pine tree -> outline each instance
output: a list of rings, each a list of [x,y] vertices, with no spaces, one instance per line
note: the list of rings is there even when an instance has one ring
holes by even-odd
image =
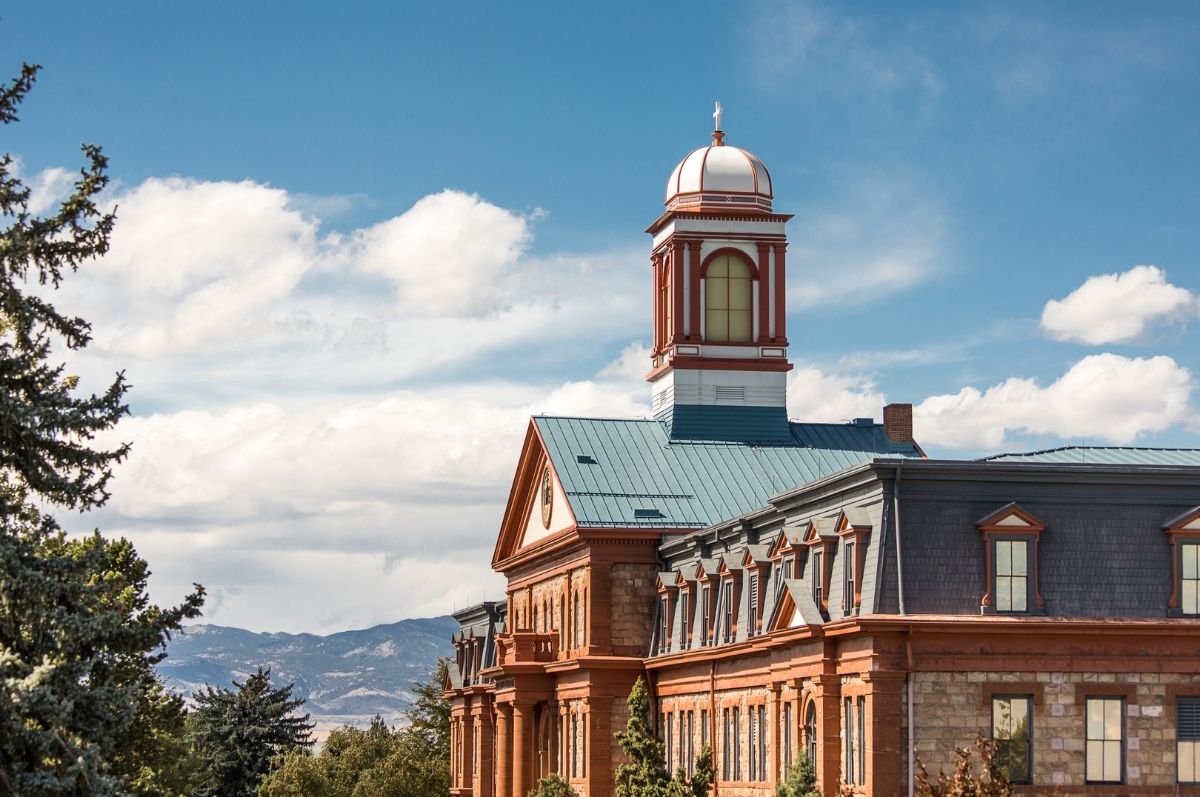
[[[234,689],[206,687],[192,696],[196,706],[192,716],[192,740],[195,753],[205,762],[202,781],[196,792],[197,797],[254,797],[275,756],[294,748],[312,745],[310,716],[293,713],[305,703],[302,699],[292,697],[294,684],[272,689],[269,670],[260,667],[242,683],[234,682]]]
[[[631,691],[628,701],[629,717],[624,731],[617,731],[614,735],[627,760],[618,766],[615,776],[616,794],[621,797],[704,797],[708,794],[714,779],[711,750],[706,744],[698,756],[692,779],[688,778],[681,767],[672,778],[668,773],[664,761],[665,745],[654,733],[649,722],[650,706],[649,694],[644,679],[639,676]]]
[[[98,147],[84,144],[83,153],[89,164],[81,170],[73,192],[51,217],[34,217],[29,210],[30,191],[14,173],[14,160],[10,154],[0,155],[0,217],[11,222],[0,234],[0,476],[17,489],[6,498],[33,494],[62,507],[85,509],[104,503],[112,465],[126,457],[128,445],[98,450],[88,442],[96,432],[112,428],[129,409],[122,401],[128,386],[120,373],[102,395],[74,396],[77,380],[64,374],[64,365],[51,363],[52,344],[59,340],[69,349],[82,349],[90,340],[90,325],[83,319],[62,314],[38,291],[29,291],[29,282],[57,288],[66,274],[107,251],[115,215],[99,211],[95,200],[108,183],[107,160]],[[20,77],[0,89],[0,124],[16,123],[18,106],[32,86],[39,67],[24,65]]]
[[[577,793],[571,787],[567,781],[554,772],[547,776],[540,779],[532,790],[528,792],[528,797],[577,797]]]
[[[801,750],[797,754],[794,762],[787,770],[784,779],[776,784],[776,797],[820,797],[820,792],[816,784],[816,774],[814,765],[805,751]]]
[[[51,361],[55,344],[78,350],[90,341],[89,323],[60,313],[45,297],[69,273],[107,250],[114,217],[97,209],[97,198],[107,183],[107,162],[98,147],[84,145],[86,164],[70,194],[50,216],[38,217],[29,212],[31,192],[21,181],[11,154],[0,156],[0,235],[0,793],[48,797],[82,794],[182,794],[178,750],[183,704],[165,693],[151,666],[163,657],[164,642],[185,620],[198,616],[204,590],[198,587],[178,608],[160,609],[146,598],[148,567],[126,540],[109,541],[97,534],[70,541],[41,506],[85,510],[105,503],[112,466],[124,457],[129,447],[98,448],[91,443],[95,433],[112,428],[127,411],[123,398],[127,387],[120,373],[101,395],[76,396],[77,380]],[[24,65],[19,77],[0,88],[0,124],[16,123],[18,106],[34,83],[39,67]]]

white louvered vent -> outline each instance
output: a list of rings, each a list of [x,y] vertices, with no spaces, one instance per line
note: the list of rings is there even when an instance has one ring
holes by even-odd
[[[746,386],[723,386],[719,385],[714,387],[714,398],[716,402],[744,403],[746,399]]]

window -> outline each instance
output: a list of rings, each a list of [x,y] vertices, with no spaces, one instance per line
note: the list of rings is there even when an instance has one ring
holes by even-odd
[[[866,759],[865,751],[866,745],[866,696],[858,696],[857,701],[857,714],[856,755],[858,770],[858,784],[866,784]]]
[[[732,711],[733,747],[733,780],[741,780],[740,751],[740,707],[734,707]]]
[[[1178,697],[1176,709],[1177,741],[1177,778],[1179,783],[1200,783],[1200,697]]]
[[[766,747],[767,731],[765,705],[759,705],[757,709],[758,727],[758,755],[759,765],[758,780],[765,781],[768,779],[767,772],[767,751]]]
[[[855,568],[855,543],[847,541],[844,546],[843,561],[844,582],[845,582],[843,603],[846,615],[852,613],[855,607],[855,583],[856,579]]]
[[[997,696],[992,698],[992,738],[995,745],[994,760],[999,770],[1011,782],[1017,784],[1031,784],[1032,718],[1032,699],[1028,696]]]
[[[847,784],[856,784],[856,775],[857,769],[855,761],[855,726],[853,712],[853,697],[845,697],[844,702],[844,722],[843,726],[844,740],[844,747],[845,779]]]
[[[812,594],[814,602],[819,610],[822,606],[823,571],[822,566],[823,553],[819,551],[813,551],[811,558]]]
[[[701,646],[707,646],[710,641],[711,618],[710,613],[710,586],[704,585],[701,590],[702,627],[701,628]]]
[[[580,777],[586,777],[587,773],[587,749],[586,745],[587,739],[587,713],[581,716],[580,725]]]
[[[785,771],[791,767],[792,763],[792,702],[784,702],[783,707],[782,730],[782,745],[783,767]]]
[[[1014,540],[996,539],[995,544],[995,579],[996,611],[1001,612],[1026,612],[1028,607],[1028,543],[1024,540]]]
[[[722,637],[723,641],[727,643],[733,641],[734,633],[733,629],[734,623],[733,586],[732,580],[728,580],[723,583],[722,588],[724,593],[723,604],[723,623],[724,627]]]
[[[757,720],[757,706],[749,706],[749,747],[748,772],[749,780],[754,781],[759,780],[759,771],[760,761],[758,753],[759,735],[759,730]]]
[[[687,590],[682,590],[680,597],[680,603],[681,625],[679,638],[680,640],[679,649],[688,649],[690,641],[690,631],[689,594]]]
[[[703,747],[709,743],[709,734],[708,709],[702,709],[700,714],[701,746]]]
[[[759,579],[758,573],[752,573],[750,577],[749,611],[747,621],[747,636],[754,636],[757,631],[758,603]]]
[[[1200,544],[1194,543],[1184,543],[1179,545],[1182,559],[1181,566],[1181,609],[1184,614],[1200,614],[1200,558]]]
[[[816,768],[817,762],[817,729],[816,706],[815,701],[810,701],[807,707],[805,722],[805,745],[806,753],[810,761]]]
[[[659,654],[669,652],[670,643],[669,630],[669,606],[667,597],[663,596],[660,600],[660,625],[659,648]]]
[[[726,780],[730,779],[732,770],[731,763],[731,743],[732,739],[731,718],[731,712],[729,708],[723,708],[722,758],[722,779]]]
[[[571,751],[570,755],[571,761],[570,772],[572,777],[578,777],[578,762],[580,757],[578,743],[578,733],[579,723],[577,714],[571,714]]]
[[[668,772],[674,772],[673,761],[673,741],[674,737],[673,732],[673,715],[664,713],[663,716],[663,722],[665,734],[665,745],[666,767]]]
[[[1124,698],[1087,698],[1086,706],[1086,781],[1090,783],[1123,783],[1123,771]]]
[[[740,257],[722,254],[707,265],[705,273],[705,340],[715,342],[748,342],[752,340],[752,282],[750,269]]]
[[[687,726],[686,737],[687,741],[686,748],[687,772],[689,777],[694,775],[695,758],[694,743],[694,710],[687,711]]]

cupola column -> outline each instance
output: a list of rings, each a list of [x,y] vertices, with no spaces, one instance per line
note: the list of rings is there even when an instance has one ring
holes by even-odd
[[[689,339],[697,341],[701,340],[701,331],[702,327],[700,319],[701,309],[701,280],[700,276],[701,266],[701,241],[697,240],[687,242],[689,257],[689,289],[690,293],[689,310]]]
[[[684,281],[685,243],[680,240],[675,240],[672,247],[671,264],[671,288],[672,292],[671,301],[672,306],[670,334],[668,344],[678,343],[683,338]]]
[[[770,343],[770,326],[769,321],[771,312],[770,303],[770,243],[760,241],[757,245],[758,259],[758,339],[760,343]]]
[[[663,325],[662,290],[661,286],[663,258],[661,254],[655,253],[652,257],[652,278],[651,282],[652,288],[653,328],[652,355],[660,353],[663,343],[663,336],[662,329]]]
[[[774,337],[776,343],[784,343],[786,339],[785,264],[785,255],[788,243],[782,242],[773,243],[774,253],[774,272],[771,278],[774,284],[775,302],[775,315],[776,321]]]

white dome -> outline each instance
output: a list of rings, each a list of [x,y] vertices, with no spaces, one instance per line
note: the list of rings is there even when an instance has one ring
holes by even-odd
[[[695,150],[686,156],[673,171],[666,185],[665,202],[668,208],[695,205],[730,207],[747,207],[770,211],[773,196],[771,178],[764,163],[751,153],[737,147],[715,144]]]

